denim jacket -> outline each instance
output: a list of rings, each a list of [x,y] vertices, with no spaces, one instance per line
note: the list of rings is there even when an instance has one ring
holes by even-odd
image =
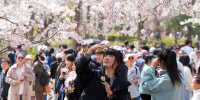
[[[151,96],[151,100],[185,100],[185,91],[186,81],[183,73],[180,73],[181,83],[175,83],[175,85],[173,85],[169,76],[166,70],[164,70],[160,71],[160,75],[157,79],[155,76],[155,68],[153,67],[149,67],[144,75],[145,76],[141,84],[142,88],[149,92]]]

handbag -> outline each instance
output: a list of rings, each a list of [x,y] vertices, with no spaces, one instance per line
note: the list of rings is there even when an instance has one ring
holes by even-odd
[[[45,71],[43,67],[43,72],[40,78],[40,84],[44,86],[48,85],[50,81],[50,77],[46,71]]]
[[[45,84],[43,92],[47,94],[51,93],[51,91],[50,84],[46,85]]]

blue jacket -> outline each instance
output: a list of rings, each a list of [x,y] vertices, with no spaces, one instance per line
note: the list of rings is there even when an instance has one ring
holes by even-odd
[[[175,85],[173,85],[169,76],[166,70],[164,70],[160,71],[160,75],[157,79],[155,76],[155,68],[153,67],[149,67],[144,75],[143,80],[141,84],[143,89],[144,89],[149,92],[151,96],[151,100],[185,100],[185,87],[186,81],[184,77],[183,73],[180,73],[181,83],[175,83]]]

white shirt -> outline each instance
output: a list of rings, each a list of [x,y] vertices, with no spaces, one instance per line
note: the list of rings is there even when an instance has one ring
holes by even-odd
[[[22,76],[22,72],[25,72],[24,65],[23,63],[23,66],[21,68],[17,68],[18,72],[18,80],[21,80],[25,78]],[[24,84],[24,80],[19,86],[19,95],[22,95],[23,94]]]
[[[186,66],[184,66],[184,74],[186,81],[186,89],[190,91],[192,91],[192,78],[193,80],[192,75],[190,69]]]
[[[187,53],[188,56],[193,50],[193,48],[188,46],[185,46],[181,48],[181,51],[183,51]]]
[[[200,89],[196,90],[194,90],[194,92],[192,100],[200,100]]]

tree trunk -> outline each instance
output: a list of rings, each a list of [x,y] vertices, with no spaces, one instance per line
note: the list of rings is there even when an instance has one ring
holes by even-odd
[[[192,30],[189,26],[188,28],[187,35],[187,40],[190,40],[191,42],[191,35],[192,37],[191,30]]]
[[[82,9],[81,8],[82,4],[82,0],[80,0],[77,7],[75,9],[75,19],[74,19],[77,23],[77,25],[75,31],[78,35],[79,33],[79,29],[80,25],[81,15]],[[76,42],[77,44],[76,40],[73,39],[72,42],[72,48],[75,48],[76,46]]]
[[[90,5],[88,5],[87,8],[87,23],[90,23]],[[85,39],[89,39],[89,32],[87,30],[85,33]]]
[[[200,34],[198,34],[198,40],[200,40]]]
[[[102,14],[99,14],[98,25],[98,39],[103,40],[103,18],[104,18]]]

